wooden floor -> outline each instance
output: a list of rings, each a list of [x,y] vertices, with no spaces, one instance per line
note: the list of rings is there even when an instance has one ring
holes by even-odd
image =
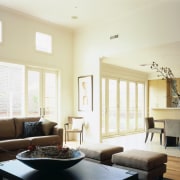
[[[167,171],[164,175],[165,178],[167,178],[171,180],[180,180],[180,158],[178,157],[172,156],[168,156],[167,169]]]

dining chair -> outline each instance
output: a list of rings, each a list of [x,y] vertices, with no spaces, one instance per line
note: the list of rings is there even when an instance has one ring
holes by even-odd
[[[165,120],[165,131],[164,129],[165,133],[165,142],[164,144],[166,149],[167,145],[167,141],[168,137],[172,137],[176,138],[175,141],[176,141],[175,144],[176,145],[178,146],[180,135],[180,121],[178,120]]]
[[[72,116],[68,116],[68,122],[64,124],[65,134],[65,143],[66,145],[66,141],[69,140],[69,133],[75,133],[80,134],[80,145],[83,141],[83,135],[84,121],[83,117]]]
[[[146,131],[145,144],[148,138],[149,133],[151,133],[151,139],[149,140],[153,141],[152,140],[155,132],[156,133],[160,134],[160,143],[162,146],[162,135],[164,132],[164,128],[160,128],[156,127],[155,126],[154,118],[152,117],[145,117],[145,123]]]

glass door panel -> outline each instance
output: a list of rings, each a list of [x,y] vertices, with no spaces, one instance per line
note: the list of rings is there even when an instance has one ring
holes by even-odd
[[[120,118],[119,122],[120,120],[119,125],[120,125],[119,129],[120,133],[122,131],[126,131],[127,129],[127,81],[120,81],[120,111],[119,109],[120,113],[119,111],[120,116],[118,117],[120,117],[119,120]]]
[[[129,82],[129,130],[131,131],[135,129],[136,127],[136,86],[135,82]]]
[[[144,98],[145,94],[144,89],[144,84],[140,83],[138,83],[137,89],[138,95],[137,93],[138,102],[137,100],[138,105],[137,106],[138,108],[137,112],[138,110],[137,121],[137,128],[144,129],[144,115],[145,107],[144,109],[145,104],[145,100]]]
[[[106,131],[106,88],[105,90],[106,86],[106,82],[105,78],[102,78],[102,84],[101,99],[101,112],[102,126],[102,134],[104,135]]]
[[[57,74],[55,73],[45,72],[44,75],[45,80],[44,83],[44,88],[45,92],[44,99],[44,109],[45,107],[44,112],[45,110],[44,115],[45,115],[47,119],[56,120],[57,118],[57,105],[58,107],[57,100]]]
[[[108,106],[109,111],[108,126],[108,131],[109,133],[113,133],[117,132],[117,80],[111,80],[113,79],[109,80],[109,100],[108,98],[109,104],[109,108]]]
[[[28,116],[40,116],[41,111],[43,111],[39,108],[41,108],[40,97],[41,97],[40,94],[40,72],[31,70],[28,70],[28,82],[27,91],[28,95],[27,112]]]

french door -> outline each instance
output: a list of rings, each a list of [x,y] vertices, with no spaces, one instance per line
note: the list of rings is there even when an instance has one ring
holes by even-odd
[[[144,126],[144,117],[145,105],[144,100],[145,102],[144,87],[144,83],[137,82],[133,81],[121,80],[113,78],[102,78],[101,85],[101,113],[102,131],[102,135],[103,137],[116,135],[136,132],[137,131],[143,130]]]
[[[102,78],[102,89],[101,93],[102,99],[101,107],[102,111],[101,113],[102,127],[102,135],[105,136],[118,134],[118,123],[117,119],[118,115],[118,88],[117,83],[119,82],[115,79],[108,79]]]
[[[27,78],[26,90],[27,94],[27,105],[26,114],[30,116],[38,116],[45,117],[52,120],[57,120],[57,109],[58,105],[57,100],[58,100],[57,93],[57,89],[58,85],[57,84],[58,80],[57,72],[43,69],[33,68],[27,68],[26,74]]]

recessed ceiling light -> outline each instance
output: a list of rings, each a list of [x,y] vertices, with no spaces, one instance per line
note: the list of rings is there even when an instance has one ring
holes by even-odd
[[[78,16],[71,16],[72,19],[78,19]]]

